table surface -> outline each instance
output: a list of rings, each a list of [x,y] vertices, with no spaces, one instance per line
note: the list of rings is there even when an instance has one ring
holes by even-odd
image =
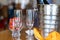
[[[0,34],[0,40],[13,40],[11,33],[9,30],[4,30],[6,31],[1,31]],[[24,32],[28,29],[24,28],[23,28],[21,32],[21,40],[26,40],[26,35],[28,35]],[[35,37],[34,40],[36,40]]]

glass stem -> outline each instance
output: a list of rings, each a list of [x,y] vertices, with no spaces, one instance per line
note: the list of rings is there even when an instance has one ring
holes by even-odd
[[[20,40],[20,32],[18,32],[18,33],[17,36],[18,34],[17,40]]]
[[[13,33],[12,37],[13,35],[13,40],[20,40],[20,32],[19,31],[15,33],[13,31],[12,35]],[[16,34],[18,35],[15,35]]]
[[[31,28],[29,28],[29,33],[30,35],[28,36],[31,36]]]

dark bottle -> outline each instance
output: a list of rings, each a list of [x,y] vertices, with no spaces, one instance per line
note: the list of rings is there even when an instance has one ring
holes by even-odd
[[[11,20],[9,19],[14,17],[14,11],[15,7],[13,3],[12,3],[8,5],[8,22]]]
[[[40,4],[49,4],[47,0],[37,0],[37,3]]]

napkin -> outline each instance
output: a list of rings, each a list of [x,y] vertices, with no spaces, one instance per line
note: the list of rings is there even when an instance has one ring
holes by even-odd
[[[37,28],[35,28],[33,29],[35,38],[39,40],[44,40],[44,39],[41,35],[39,31],[38,32]]]
[[[60,34],[58,32],[54,31],[50,33],[46,38],[46,40],[60,40]]]

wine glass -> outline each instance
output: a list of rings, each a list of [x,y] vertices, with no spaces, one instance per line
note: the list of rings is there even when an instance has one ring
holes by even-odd
[[[12,28],[12,34],[13,40],[21,40],[20,37],[21,33],[20,35],[20,31],[21,31],[23,27],[22,26],[22,10],[14,10],[14,15],[12,23],[13,30]]]
[[[27,9],[26,12],[27,13],[26,16],[26,23],[28,30],[26,31],[27,35],[27,40],[34,40],[33,36],[33,32],[32,28],[34,24],[34,14],[33,9]]]

